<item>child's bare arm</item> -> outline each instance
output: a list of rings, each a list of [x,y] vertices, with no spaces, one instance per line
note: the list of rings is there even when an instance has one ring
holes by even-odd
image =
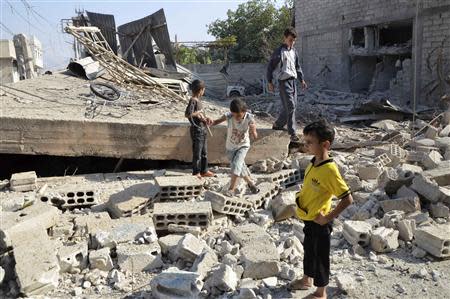
[[[256,129],[256,125],[257,124],[253,123],[249,125],[249,128],[250,134],[255,141],[258,137],[257,131]]]
[[[224,115],[218,119],[214,120],[211,125],[212,126],[218,125],[219,124],[225,121],[226,121],[226,116]]]
[[[319,214],[314,221],[319,224],[323,225],[333,220],[333,219],[338,217],[348,206],[352,204],[353,200],[352,195],[350,194],[342,198],[338,204],[329,214],[325,215],[321,212]]]

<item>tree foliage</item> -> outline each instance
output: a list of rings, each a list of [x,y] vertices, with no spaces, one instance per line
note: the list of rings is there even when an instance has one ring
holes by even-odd
[[[268,58],[273,50],[282,42],[282,36],[285,28],[291,25],[292,19],[292,14],[293,0],[286,0],[282,7],[277,7],[274,0],[251,0],[247,2],[239,5],[236,11],[228,10],[226,19],[222,20],[218,19],[208,25],[208,32],[218,40],[225,40],[234,36],[236,39],[236,44],[230,48],[229,55],[231,61],[236,62],[265,62]]]

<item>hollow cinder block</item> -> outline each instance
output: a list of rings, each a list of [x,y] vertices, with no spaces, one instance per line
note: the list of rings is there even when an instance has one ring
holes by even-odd
[[[178,202],[156,203],[154,204],[153,221],[157,230],[163,230],[167,229],[169,224],[174,224],[194,226],[207,227],[212,219],[212,211],[210,202],[204,201],[206,202]]]

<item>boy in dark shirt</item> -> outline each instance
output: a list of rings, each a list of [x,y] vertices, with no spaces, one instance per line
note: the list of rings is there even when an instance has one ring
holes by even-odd
[[[193,160],[192,158],[193,175],[199,177],[212,177],[216,175],[208,170],[207,151],[207,126],[211,124],[212,120],[204,115],[202,108],[201,97],[203,96],[205,89],[205,82],[198,80],[194,80],[191,85],[192,96],[185,111],[185,117],[188,118],[191,125],[190,132],[192,142]]]

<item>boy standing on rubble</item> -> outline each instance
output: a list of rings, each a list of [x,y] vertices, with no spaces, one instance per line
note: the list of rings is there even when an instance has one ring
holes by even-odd
[[[296,194],[296,215],[303,220],[305,225],[303,230],[305,234],[304,245],[304,258],[303,262],[304,274],[303,278],[292,282],[290,289],[308,290],[313,284],[318,288],[310,297],[315,298],[327,298],[326,287],[329,281],[330,267],[330,240],[333,220],[353,202],[350,190],[341,176],[337,166],[328,152],[335,136],[335,131],[326,121],[322,120],[307,125],[303,131],[305,143],[309,153],[315,156],[306,170],[301,191]],[[341,200],[335,208],[331,209],[333,195]]]
[[[226,151],[231,164],[231,179],[229,189],[227,193],[228,196],[234,196],[238,178],[242,177],[247,182],[248,186],[252,193],[257,193],[260,191],[253,182],[250,177],[250,172],[245,163],[245,158],[250,146],[250,134],[254,140],[258,138],[254,116],[248,112],[246,104],[241,99],[235,99],[230,104],[230,112],[226,113],[220,118],[212,122],[213,126],[221,123],[227,120],[227,128]]]
[[[273,130],[284,130],[285,125],[287,125],[287,130],[291,137],[291,142],[299,142],[299,138],[296,134],[296,119],[295,112],[297,104],[297,93],[296,80],[298,79],[301,84],[303,91],[308,87],[304,79],[297,52],[294,46],[297,35],[295,29],[291,27],[286,29],[284,33],[284,41],[282,45],[274,51],[270,59],[267,70],[268,91],[274,91],[273,78],[278,81],[282,106],[280,115],[273,125]]]
[[[198,80],[194,80],[191,85],[192,96],[185,111],[185,117],[188,118],[191,125],[190,129],[190,133],[192,141],[192,147],[193,157],[192,159],[193,175],[199,177],[212,177],[216,175],[208,170],[207,151],[207,126],[211,124],[212,120],[204,115],[202,108],[201,98],[204,94],[205,90],[205,82]]]

